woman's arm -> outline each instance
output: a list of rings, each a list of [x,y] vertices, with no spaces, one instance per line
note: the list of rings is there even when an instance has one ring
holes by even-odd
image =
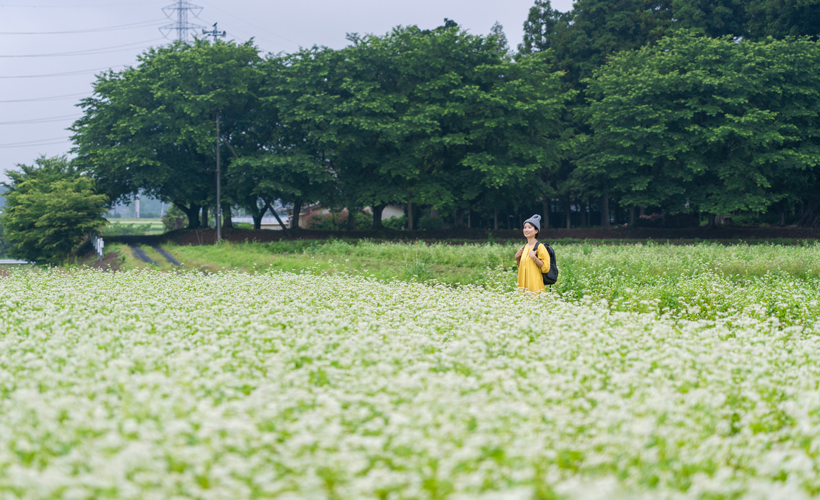
[[[518,251],[515,255],[516,265],[520,265],[520,261],[521,257],[523,254],[524,247],[518,250]]]
[[[540,269],[542,273],[548,273],[550,266],[550,259],[549,254],[544,246],[540,245],[538,250],[538,254],[536,257],[532,257]]]
[[[540,259],[539,258],[534,250],[530,250],[529,253],[530,258],[534,261],[539,268],[543,268],[544,264],[542,260]]]

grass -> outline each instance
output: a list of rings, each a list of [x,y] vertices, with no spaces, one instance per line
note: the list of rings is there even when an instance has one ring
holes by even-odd
[[[444,243],[384,243],[364,240],[357,243],[341,240],[318,241],[296,240],[265,243],[224,243],[214,246],[166,246],[172,253],[195,266],[249,270],[270,266],[285,270],[292,264],[296,270],[331,263],[329,269],[340,267],[353,271],[396,270],[412,266],[417,268],[426,267],[431,278],[438,277],[444,282],[474,283],[468,271],[479,269],[514,271],[513,255],[522,243],[452,245]],[[706,269],[731,279],[745,279],[764,276],[768,273],[781,272],[802,279],[820,278],[820,243],[807,243],[803,245],[724,245],[711,243],[683,246],[669,246],[652,243],[644,244],[603,245],[589,242],[579,243],[555,242],[554,246],[562,272],[575,274],[608,272],[629,277],[685,276],[697,269]]]
[[[135,219],[123,219],[109,219],[109,223],[103,230],[103,236],[126,235],[140,235],[161,234],[166,231],[161,219],[156,218],[152,219],[145,218]]]
[[[774,245],[723,245],[711,243],[683,246],[649,244],[613,245],[555,243],[560,272],[558,283],[549,291],[575,303],[596,303],[613,311],[641,312],[690,319],[712,320],[743,309],[747,315],[776,318],[786,324],[813,323],[820,314],[820,308],[813,306],[820,297],[820,242],[794,246]],[[211,272],[234,270],[249,272],[271,270],[322,275],[343,274],[368,277],[387,282],[393,281],[439,283],[451,286],[475,286],[502,291],[515,289],[518,275],[513,256],[520,244],[483,244],[461,245],[361,241],[356,244],[340,240],[303,241],[264,243],[223,243],[211,246],[165,246],[187,269]],[[155,267],[166,271],[173,268],[149,247],[145,251],[160,264],[154,267],[137,261],[126,246],[122,269]]]
[[[389,255],[344,253],[335,251],[325,245],[297,242],[263,244],[255,243],[225,243],[209,246],[189,246],[167,245],[163,247],[187,267],[211,272],[226,269],[250,271],[270,269],[292,272],[311,272],[329,274],[342,272],[355,275],[370,276],[383,281],[428,281],[434,278],[440,282],[452,285],[465,284],[482,285],[488,280],[487,269],[473,266],[455,266],[433,260],[419,253],[408,253],[400,258]],[[297,251],[305,247],[311,251]]]

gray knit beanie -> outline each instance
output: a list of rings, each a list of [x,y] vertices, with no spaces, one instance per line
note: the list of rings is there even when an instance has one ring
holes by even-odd
[[[525,223],[529,223],[533,225],[539,233],[540,231],[540,226],[541,216],[537,214],[534,215],[523,222]]]

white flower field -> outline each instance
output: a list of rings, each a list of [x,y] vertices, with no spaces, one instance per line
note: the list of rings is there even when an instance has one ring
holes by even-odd
[[[820,494],[820,328],[817,318],[817,278],[776,278],[770,292],[791,299],[801,321],[785,321],[749,305],[694,320],[684,315],[622,311],[600,298],[570,300],[552,292],[534,300],[514,292],[394,282],[341,275],[221,272],[216,274],[56,270],[12,273],[0,281],[0,499],[185,499],[568,499],[809,498]],[[725,297],[734,285],[726,280],[718,291]],[[762,285],[753,293],[768,294]]]

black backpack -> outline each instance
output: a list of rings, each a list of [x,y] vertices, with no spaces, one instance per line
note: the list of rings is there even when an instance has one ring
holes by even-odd
[[[554,250],[552,249],[550,245],[545,243],[544,245],[548,253],[550,260],[550,270],[546,273],[542,273],[543,283],[546,285],[552,285],[556,283],[558,278],[559,270],[557,264]],[[538,245],[542,243],[537,241],[533,249],[537,254]]]

